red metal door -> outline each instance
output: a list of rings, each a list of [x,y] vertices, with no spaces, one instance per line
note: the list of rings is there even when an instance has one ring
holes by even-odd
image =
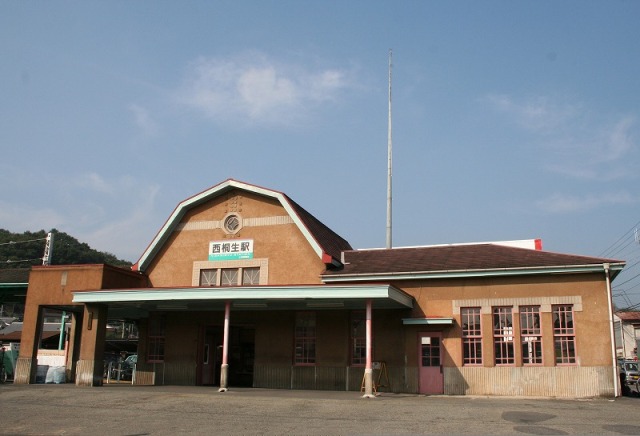
[[[443,389],[442,352],[441,345],[442,333],[434,332],[424,333],[418,333],[419,379],[419,392],[422,394],[443,394]]]

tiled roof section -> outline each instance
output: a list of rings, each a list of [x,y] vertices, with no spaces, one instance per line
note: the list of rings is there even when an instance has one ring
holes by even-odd
[[[627,312],[616,312],[616,314],[620,319],[624,321],[635,322],[640,322],[640,312],[636,311],[629,311]]]
[[[285,194],[282,195],[284,196],[305,226],[313,236],[317,243],[322,247],[323,251],[339,261],[340,260],[342,251],[348,250],[352,250],[351,245],[343,238],[337,234],[312,215],[302,207]]]
[[[552,267],[567,266],[583,266],[607,263],[623,263],[617,260],[606,259],[564,254],[489,244],[471,244],[467,245],[457,245],[346,251],[344,255],[344,268],[336,271],[326,271],[325,275],[351,275],[423,272],[432,272],[503,269],[516,268]]]
[[[28,283],[29,276],[31,268],[13,268],[9,269],[0,269],[0,283]]]

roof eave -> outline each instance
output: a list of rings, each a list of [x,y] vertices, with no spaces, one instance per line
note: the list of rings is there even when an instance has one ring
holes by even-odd
[[[113,290],[79,291],[73,292],[73,303],[129,303],[149,301],[161,302],[211,300],[223,301],[264,300],[324,300],[341,299],[345,300],[354,299],[381,299],[392,300],[400,306],[408,308],[413,307],[413,297],[391,285],[337,285],[333,286],[321,285],[297,286],[264,286],[244,287],[168,288],[125,289]]]
[[[430,279],[486,277],[528,275],[581,273],[600,272],[605,272],[605,264],[593,264],[589,265],[570,265],[547,267],[507,268],[432,271],[398,272],[390,272],[375,274],[338,274],[322,275],[321,278],[324,283],[331,283],[350,282],[357,281],[361,282],[385,280],[407,280]],[[625,264],[623,263],[612,263],[607,265],[612,275],[612,280],[621,271]]]

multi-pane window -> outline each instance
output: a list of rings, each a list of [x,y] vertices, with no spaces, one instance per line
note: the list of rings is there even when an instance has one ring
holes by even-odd
[[[314,312],[297,312],[296,316],[294,338],[294,346],[295,350],[294,363],[298,365],[312,365],[316,363],[316,318]]]
[[[515,362],[513,336],[512,307],[493,307],[493,333],[494,347],[495,365],[513,365]]]
[[[542,365],[542,345],[540,321],[540,306],[520,306],[520,330],[521,344],[522,360],[524,365]]]
[[[573,318],[573,309],[572,305],[557,305],[552,307],[552,314],[554,338],[555,358],[556,364],[576,364],[575,338],[575,334]]]
[[[366,322],[365,313],[360,311],[352,312],[350,323],[351,360],[351,365],[362,365],[366,364]]]
[[[200,275],[199,286],[235,286],[260,285],[260,267],[244,267],[240,268],[204,269],[200,270]]]
[[[260,277],[260,268],[256,267],[249,268],[242,268],[242,285],[258,285]]]
[[[461,308],[461,321],[462,329],[463,351],[463,365],[482,365],[482,344],[481,321],[481,312],[479,307],[472,307],[470,308]]]
[[[440,366],[441,362],[440,343],[440,337],[423,337],[421,345],[421,365],[424,367],[435,367]]]
[[[232,269],[221,269],[221,286],[238,286],[238,268]]]
[[[149,319],[148,351],[147,361],[151,362],[163,362],[165,353],[165,325],[166,323],[165,316],[156,313],[152,313]]]
[[[200,286],[217,286],[217,275],[218,269],[204,269],[200,271]]]

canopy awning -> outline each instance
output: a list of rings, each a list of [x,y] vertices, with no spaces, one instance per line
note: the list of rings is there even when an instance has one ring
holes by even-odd
[[[210,287],[118,289],[112,290],[78,291],[73,292],[73,303],[106,304],[109,308],[110,316],[120,316],[126,318],[144,317],[149,311],[186,311],[223,310],[227,301],[232,302],[232,309],[245,310],[279,310],[364,309],[367,300],[371,300],[374,309],[404,309],[413,307],[413,297],[390,285],[304,285],[300,286]]]

